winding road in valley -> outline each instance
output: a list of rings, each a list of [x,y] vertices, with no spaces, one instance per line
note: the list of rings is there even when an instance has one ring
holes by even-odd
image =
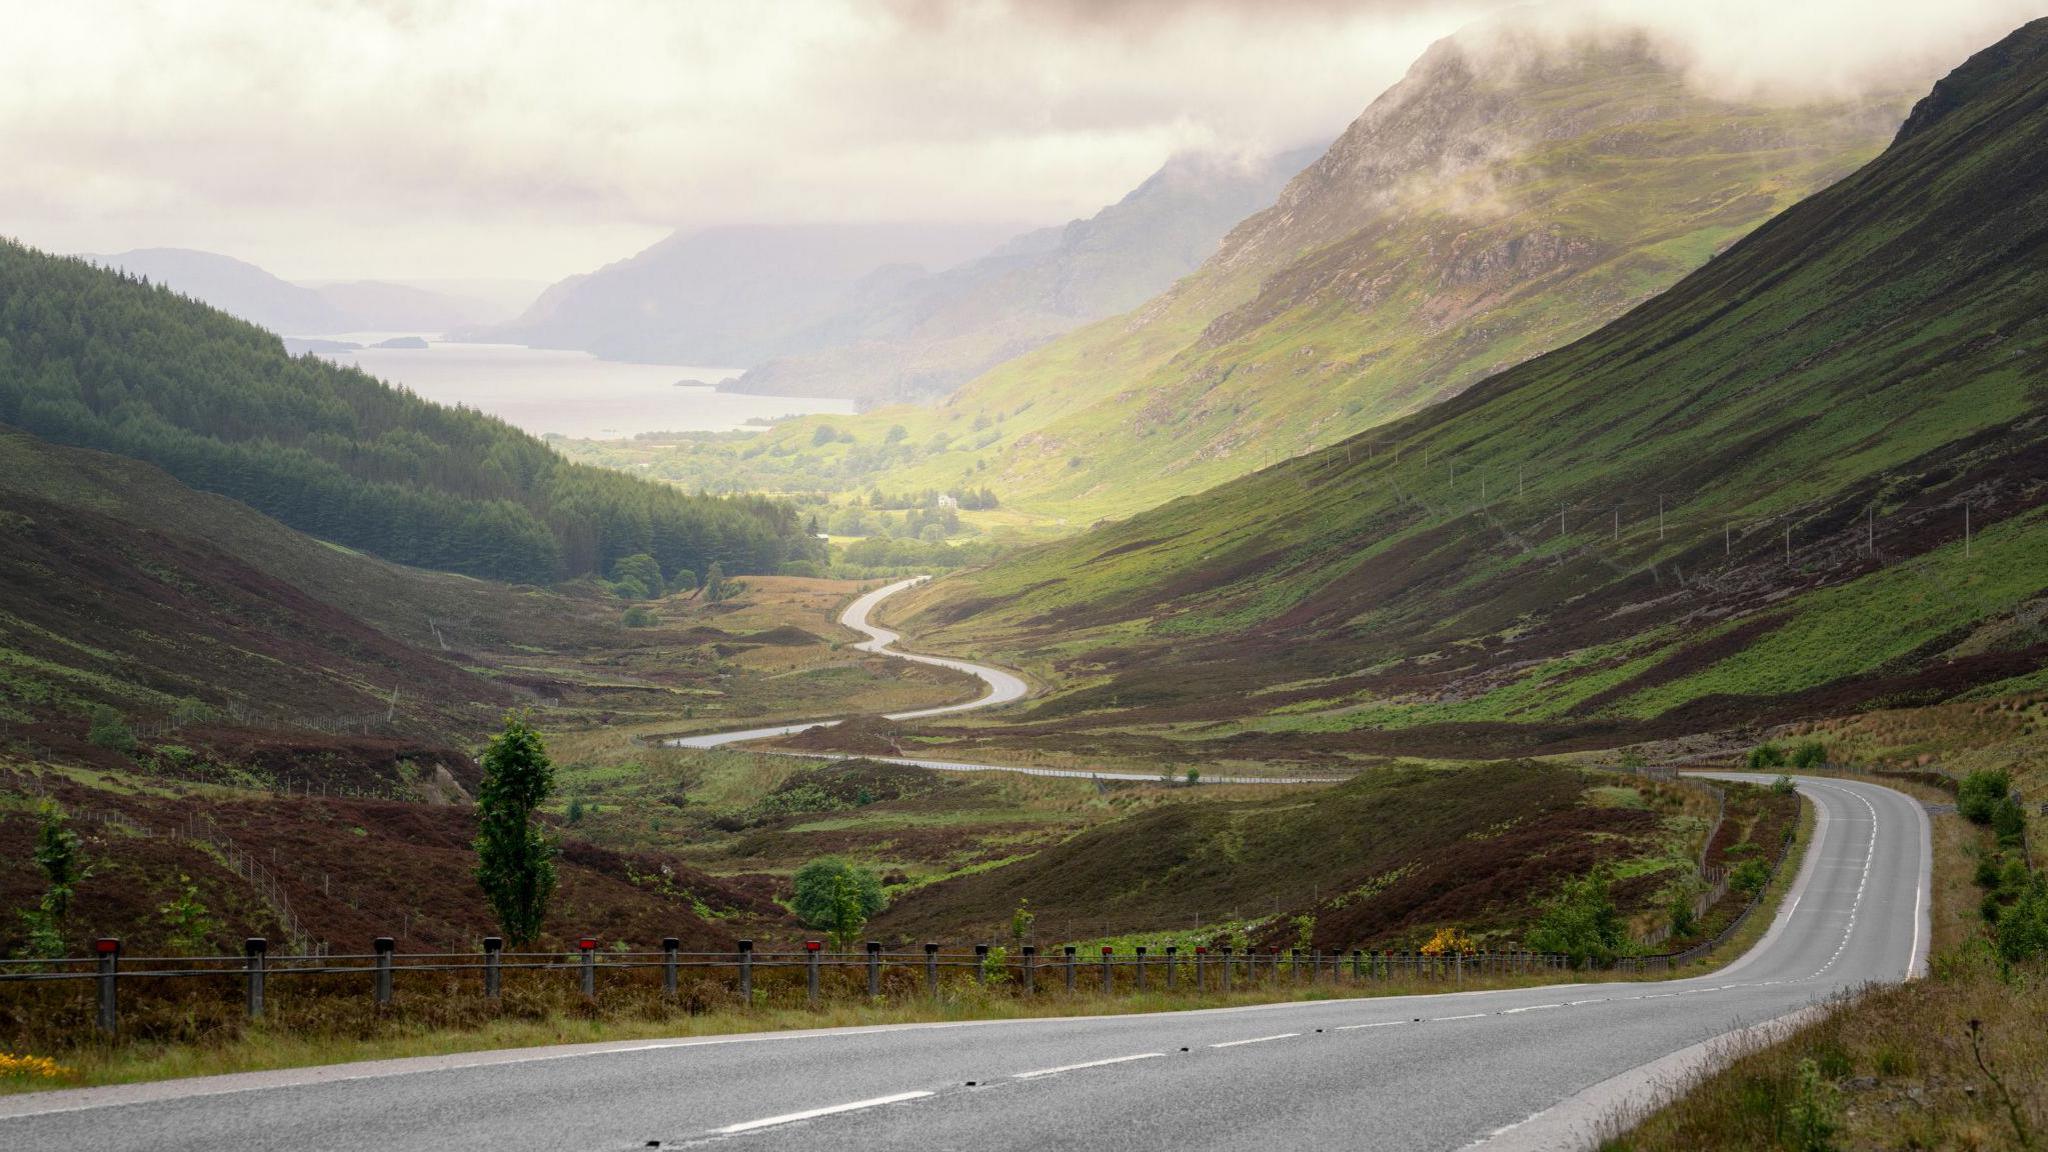
[[[1020,675],[1004,669],[961,660],[899,651],[894,646],[901,634],[872,623],[871,614],[884,599],[924,582],[930,577],[917,577],[896,582],[860,596],[843,611],[839,622],[870,638],[855,645],[858,650],[962,672],[980,679],[988,688],[981,696],[967,702],[884,715],[884,719],[899,721],[954,714],[998,706],[1020,700],[1029,694],[1029,685]],[[1050,777],[1156,782],[1158,774],[1014,766],[911,757],[866,756],[873,760],[950,772],[1001,772]],[[694,735],[668,741],[675,747],[708,749],[792,734],[813,728],[834,726],[842,721],[827,719],[735,731]],[[1329,776],[1236,776],[1206,775],[1201,779],[1208,784],[1330,784],[1342,778]],[[846,759],[852,757],[825,753],[782,753],[821,759]]]
[[[1926,961],[1930,850],[1926,812],[1912,799],[1877,785],[1818,778],[1799,781],[1819,816],[1809,853],[1768,933],[1747,955],[1711,975],[1663,982],[1600,981],[1501,991],[1332,1000],[1176,1013],[906,1025],[525,1049],[0,1097],[0,1147],[42,1150],[398,1152],[475,1148],[504,1152],[678,1148],[1170,1150],[1257,1147],[1402,1150],[1583,1148],[1610,1110],[1648,1099],[1659,1085],[1700,1065],[1731,1031],[1773,1028],[1841,992],[1920,973]]]

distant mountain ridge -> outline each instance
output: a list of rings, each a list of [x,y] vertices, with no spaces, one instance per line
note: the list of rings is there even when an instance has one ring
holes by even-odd
[[[1732,102],[1700,93],[1639,34],[1556,41],[1523,32],[1509,15],[1436,44],[1263,210],[1233,229],[1207,264],[1155,299],[988,371],[928,413],[902,408],[832,425],[855,440],[813,445],[814,418],[769,433],[770,460],[798,485],[840,475],[848,489],[945,487],[967,474],[997,490],[1008,507],[1078,520],[1129,513],[1206,488],[1420,408],[1626,313],[1792,203],[1840,178],[1881,149],[1906,111],[1903,96],[1795,106]],[[898,423],[912,446],[944,445],[911,458],[871,450]]]
[[[946,268],[986,251],[1010,235],[1011,229],[989,225],[727,225],[675,234],[628,259],[556,282],[521,316],[505,324],[463,330],[461,337],[586,352],[623,361],[746,367],[779,355],[816,348],[825,337],[821,327],[874,283],[921,274],[926,268]]]
[[[93,263],[143,277],[277,333],[295,336],[390,330],[435,333],[497,319],[502,312],[497,306],[471,298],[381,281],[341,281],[311,287],[288,282],[251,263],[215,253],[181,248],[155,248],[83,257]]]
[[[1592,334],[1394,423],[1202,493],[918,591],[898,624],[929,648],[995,658],[1035,671],[1056,689],[1017,722],[1043,747],[1068,742],[1100,754],[1136,733],[1165,733],[1187,759],[1506,754],[1593,748],[1850,710],[2048,688],[2048,390],[2048,18],[1969,60],[1922,100],[1882,156],[1774,218],[1673,287]]]
[[[1175,156],[1136,189],[1092,217],[1018,236],[986,256],[945,272],[889,278],[863,286],[846,309],[821,324],[814,337],[823,350],[769,361],[746,372],[730,388],[765,394],[846,396],[867,404],[934,400],[980,373],[1080,325],[1134,308],[1202,264],[1233,225],[1271,203],[1285,182],[1322,151],[1319,146],[1253,159],[1193,153]]]

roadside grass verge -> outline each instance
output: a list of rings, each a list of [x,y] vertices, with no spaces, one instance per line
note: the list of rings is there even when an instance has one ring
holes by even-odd
[[[243,1018],[240,982],[226,977],[200,996],[175,1003],[123,1001],[124,1040],[112,1044],[92,1036],[90,992],[79,987],[65,1012],[28,1013],[17,1003],[0,1003],[0,1026],[6,1052],[54,1058],[62,1075],[0,1077],[0,1094],[535,1046],[897,1024],[1135,1014],[1617,981],[1648,981],[1699,975],[1748,951],[1775,917],[1811,839],[1811,808],[1803,805],[1798,835],[1752,920],[1706,960],[1666,976],[1562,971],[1448,978],[1339,979],[1300,984],[1268,975],[1227,995],[1216,989],[1220,974],[1208,972],[1209,992],[1162,989],[1110,996],[1087,990],[1100,971],[1083,962],[1078,971],[1081,992],[1065,992],[1063,965],[1051,959],[1039,970],[1039,994],[1025,998],[1009,980],[983,987],[963,975],[948,976],[937,999],[924,995],[919,974],[900,968],[885,973],[884,996],[871,1000],[860,994],[855,971],[828,971],[826,988],[839,987],[816,1009],[804,1007],[802,987],[792,973],[765,975],[749,1008],[721,985],[682,983],[677,998],[664,998],[650,980],[620,983],[587,1000],[570,986],[570,977],[507,973],[504,998],[494,1005],[458,976],[408,977],[393,1007],[378,1010],[359,986],[341,994],[271,982],[268,1019],[254,1023]]]
[[[1066,993],[1056,965],[1041,970],[1039,995],[1027,998],[1000,984],[983,989],[968,978],[948,978],[936,1000],[911,991],[870,1000],[857,994],[805,1008],[800,983],[772,990],[761,1006],[744,1008],[727,992],[694,992],[686,986],[678,1000],[666,1000],[650,985],[601,990],[593,1001],[566,987],[515,994],[510,979],[501,1005],[492,1005],[472,989],[440,996],[401,994],[396,1007],[379,1012],[360,993],[345,1003],[299,1003],[272,991],[270,1022],[241,1021],[238,982],[207,1002],[174,1010],[179,1019],[151,1021],[189,1034],[178,1040],[70,1041],[55,1035],[16,1038],[13,1054],[50,1057],[65,1071],[56,1077],[0,1077],[0,1094],[410,1057],[565,1044],[899,1024],[1119,1015],[1477,991],[1578,982],[1585,975],[1567,970],[1522,976],[1415,979],[1406,977],[1298,984],[1263,976],[1259,985],[1225,994],[1214,989],[1218,974],[1210,971],[1211,992]],[[1083,964],[1081,986],[1100,974]]]

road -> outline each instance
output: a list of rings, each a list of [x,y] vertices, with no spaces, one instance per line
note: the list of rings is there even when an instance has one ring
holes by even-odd
[[[839,622],[870,637],[855,645],[855,649],[913,662],[956,670],[980,679],[988,688],[980,697],[962,703],[885,715],[885,719],[900,721],[952,714],[992,707],[1022,699],[1028,694],[1029,686],[1020,676],[1006,670],[960,660],[899,651],[893,647],[901,634],[871,623],[869,617],[879,602],[930,578],[916,577],[896,582],[860,596],[845,609]],[[669,741],[673,746],[691,748],[712,748],[740,742],[786,735],[820,726],[832,726],[839,721],[823,720],[728,732],[695,735]]]
[[[1329,1001],[1150,1015],[897,1026],[499,1052],[0,1098],[0,1148],[158,1150],[543,1150],[718,1146],[734,1149],[1193,1149],[1250,1147],[1497,1150],[1580,1147],[1605,1110],[1651,1090],[1651,1071],[1684,1064],[1731,1030],[1784,1016],[1871,981],[1895,981],[1925,968],[1930,850],[1925,812],[1911,799],[1877,785],[1803,778],[1820,816],[1808,857],[1765,939],[1730,967],[1704,977],[1668,982],[1601,982],[1493,992]]]
[[[857,598],[842,614],[839,622],[870,637],[854,646],[859,650],[959,671],[980,679],[988,688],[980,697],[962,703],[885,715],[885,719],[900,721],[966,712],[1013,702],[1029,694],[1029,685],[1009,670],[955,659],[905,652],[893,648],[901,634],[871,623],[871,613],[881,601],[929,578],[919,577],[896,582]],[[1157,774],[985,764],[928,758],[871,756],[867,759],[950,772],[999,772],[1038,776],[1123,781],[1157,782]],[[787,735],[813,728],[835,726],[839,720],[818,720],[767,727],[688,736],[667,741],[671,746],[704,749]],[[1231,776],[1210,774],[1202,778],[1209,784],[1327,784],[1341,781],[1342,776]],[[787,753],[828,760],[849,757],[823,753]]]

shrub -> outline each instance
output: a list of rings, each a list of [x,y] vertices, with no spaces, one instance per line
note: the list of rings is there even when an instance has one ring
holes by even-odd
[[[1736,867],[1730,878],[1730,885],[1734,890],[1752,895],[1762,890],[1770,880],[1771,868],[1761,860],[1752,858],[1744,861]]]
[[[1982,825],[1991,823],[1999,802],[2007,797],[2010,787],[2010,778],[2004,770],[1985,770],[1969,773],[1958,788],[1958,810],[1961,815],[1975,823]]]
[[[621,620],[622,626],[629,628],[646,628],[658,626],[661,618],[647,606],[635,604],[627,608],[622,615]]]
[[[1190,767],[1185,774],[1185,782],[1189,785],[1195,785],[1199,783],[1201,775],[1199,768]]]
[[[1747,757],[1747,766],[1752,770],[1761,770],[1784,767],[1786,763],[1785,752],[1774,744],[1764,743],[1752,748]]]
[[[1823,744],[1818,741],[1806,741],[1796,746],[1791,755],[1791,765],[1797,769],[1808,770],[1823,767],[1828,763],[1826,750]]]
[[[1997,941],[2000,957],[2008,962],[2019,962],[2033,959],[2048,951],[2048,881],[2038,875],[2031,878],[2019,900],[1997,917]]]
[[[212,950],[213,938],[220,929],[209,910],[199,899],[198,889],[186,874],[179,876],[180,893],[168,903],[159,908],[159,914],[166,931],[166,946],[171,955],[204,955]]]
[[[1625,943],[1624,925],[1610,895],[1610,874],[1603,869],[1566,882],[1529,935],[1528,944],[1533,950],[1567,955],[1575,966],[1611,961]]]
[[[1796,794],[1797,787],[1796,782],[1790,777],[1786,775],[1781,775],[1773,782],[1771,789],[1774,794],[1782,796]]]
[[[88,738],[93,745],[124,753],[132,753],[136,747],[136,739],[132,729],[120,712],[109,705],[100,704],[94,706],[90,715]]]
[[[2026,826],[2026,818],[2023,807],[2013,796],[2007,795],[1997,801],[1992,811],[1990,824],[2000,844],[2006,846],[2016,846],[2022,842]]]
[[[814,562],[807,560],[786,561],[779,566],[778,571],[780,575],[793,577],[816,578],[821,575],[818,565]]]

